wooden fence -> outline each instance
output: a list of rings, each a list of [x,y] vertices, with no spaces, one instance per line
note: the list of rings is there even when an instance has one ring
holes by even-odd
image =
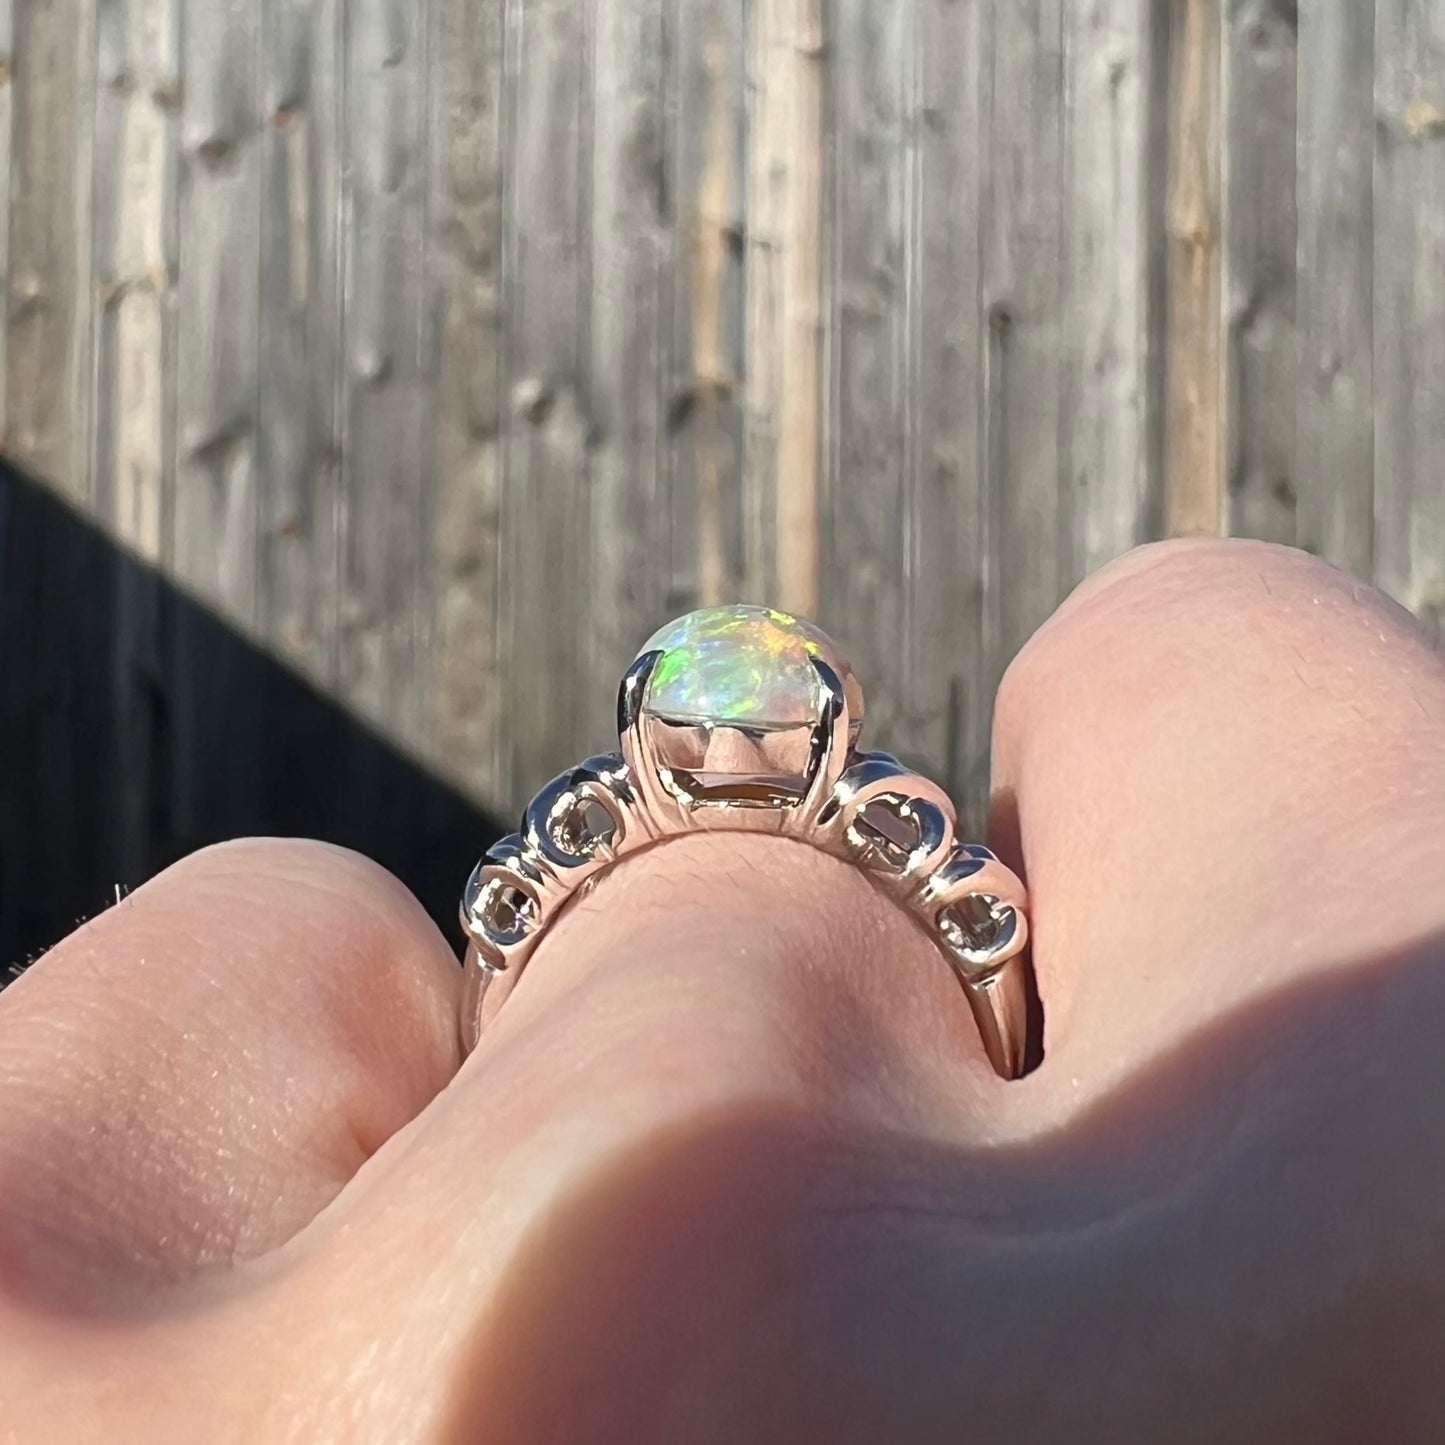
[[[871,737],[934,766],[971,810],[983,797],[990,693],[1010,655],[1079,576],[1138,540],[1177,531],[1229,531],[1301,543],[1373,579],[1439,626],[1445,615],[1445,0],[520,0],[1,0],[0,237],[7,299],[0,362],[5,453],[142,562],[474,799],[508,811],[561,765],[608,742],[614,681],[639,641],[665,617],[711,599],[759,598],[814,615],[847,644],[870,691]]]

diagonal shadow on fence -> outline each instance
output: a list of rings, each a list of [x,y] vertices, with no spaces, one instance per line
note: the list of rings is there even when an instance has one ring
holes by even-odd
[[[403,755],[22,474],[0,462],[0,980],[91,915],[183,854],[213,841],[250,834],[310,835],[366,852],[396,873],[455,941],[455,905],[468,868],[502,830],[459,794]]]

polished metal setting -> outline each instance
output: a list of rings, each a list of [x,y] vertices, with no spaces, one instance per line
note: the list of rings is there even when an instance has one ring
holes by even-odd
[[[813,655],[813,720],[793,726],[669,719],[648,710],[649,684],[665,653],[654,648],[639,655],[621,681],[617,710],[620,752],[594,756],[549,782],[527,806],[520,830],[497,843],[479,862],[464,890],[460,916],[469,941],[463,1029],[468,1050],[523,970],[535,946],[558,914],[616,861],[686,832],[727,829],[787,835],[851,861],[932,939],[962,985],[993,1067],[1004,1078],[1016,1078],[1023,1068],[1026,1021],[1027,898],[1021,881],[985,846],[956,839],[956,811],[944,790],[886,753],[857,749],[862,690],[820,655]],[[706,765],[719,741],[760,766],[710,772]]]

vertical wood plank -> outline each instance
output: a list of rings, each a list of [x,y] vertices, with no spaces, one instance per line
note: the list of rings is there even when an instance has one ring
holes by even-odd
[[[0,265],[7,291],[0,383],[5,448],[144,558],[478,796],[511,802],[601,738],[619,661],[662,614],[742,594],[822,614],[871,684],[874,737],[930,762],[976,815],[986,795],[989,710],[999,670],[1071,581],[1146,534],[1231,529],[1305,544],[1378,580],[1438,626],[1445,615],[1445,114],[1445,11],[1438,0],[1334,6],[1262,0],[619,0],[606,6],[555,0],[42,0],[0,0]],[[174,656],[143,573],[117,570],[109,693],[126,787],[118,853],[141,855],[153,674],[203,667],[207,629],[178,624]],[[186,756],[171,787],[187,807],[209,763]],[[232,779],[256,774],[238,732]]]
[[[254,623],[257,502],[256,476],[261,178],[260,159],[259,10],[221,0],[187,0],[183,45],[182,168],[179,229],[177,428],[176,476],[172,546],[175,572],[184,584],[247,630]]]
[[[109,659],[108,695],[115,752],[109,775],[110,857],[117,878],[139,878],[152,848],[156,798],[162,787],[154,762],[162,723],[157,702],[163,670],[159,632],[160,566],[166,559],[166,524],[174,482],[176,367],[173,285],[176,272],[180,13],[175,0],[103,0],[98,4],[91,268],[86,291],[94,308],[90,353],[93,406],[88,460],[93,514],[106,533],[149,565],[141,567],[128,558],[106,568]]]
[[[342,695],[393,738],[415,738],[423,706],[425,683],[418,675],[416,629],[425,482],[418,474],[430,397],[420,360],[425,254],[425,45],[429,6],[408,0],[355,0],[346,7],[345,81],[346,175],[342,485],[339,570],[338,677]]]
[[[75,112],[69,116],[54,116],[54,123],[70,127],[74,169],[72,224],[76,245],[74,269],[65,280],[72,297],[64,379],[70,396],[69,411],[72,433],[68,440],[70,484],[88,509],[94,505],[93,441],[95,382],[91,355],[96,324],[97,299],[93,285],[94,217],[96,90],[98,55],[98,14],[94,0],[80,7],[74,32],[76,93]],[[55,377],[43,379],[42,384],[55,385]]]
[[[497,662],[500,355],[501,340],[502,110],[503,5],[472,0],[433,0],[430,51],[427,308],[429,359],[435,374],[436,411],[430,431],[428,552],[435,561],[427,567],[433,713],[425,731],[439,767],[478,796],[499,801],[497,745],[502,692],[509,684]]]
[[[591,243],[587,328],[587,391],[592,432],[590,488],[594,522],[589,534],[590,605],[585,612],[584,675],[589,707],[583,723],[588,737],[607,737],[614,713],[616,682],[639,644],[666,619],[667,571],[657,564],[669,551],[668,520],[662,488],[666,363],[662,349],[665,299],[670,300],[673,213],[663,108],[666,71],[662,0],[612,0],[596,10],[592,123]]]
[[[11,299],[10,260],[12,180],[15,151],[14,112],[15,88],[15,0],[0,0],[0,279],[7,308],[4,321],[0,326],[0,452],[11,446],[7,412],[8,394],[8,357],[10,322],[9,304]]]
[[[743,591],[743,378],[746,364],[745,303],[748,0],[671,0],[668,15],[671,91],[665,102],[673,119],[670,147],[674,215],[673,286],[666,351],[672,373],[668,395],[666,476],[671,536],[670,612],[733,600]]]
[[[102,0],[98,7],[98,48],[91,292],[96,309],[91,359],[94,406],[91,445],[92,505],[110,534],[153,563],[161,562],[174,472],[176,357],[172,286],[176,274],[180,12],[177,0]]]
[[[981,314],[981,179],[989,142],[984,123],[985,4],[980,0],[921,0],[915,28],[916,99],[911,119],[914,132],[911,208],[917,239],[913,248],[910,303],[912,430],[903,696],[909,711],[905,731],[910,747],[930,763],[971,822],[977,824],[987,803],[988,738],[993,699],[984,676],[982,618],[986,579],[981,413],[986,332]]]
[[[1445,5],[1439,0],[1379,0],[1376,7],[1374,372],[1376,405],[1375,450],[1375,580],[1439,631],[1445,631],[1445,364],[1445,98]]]
[[[982,303],[987,322],[985,425],[987,574],[980,707],[985,706],[1006,663],[1056,605],[1066,574],[1063,531],[1059,512],[1062,382],[1060,361],[1063,242],[1061,143],[1061,8],[1059,0],[996,0],[991,13],[987,167],[984,178]]]
[[[1224,445],[1230,532],[1290,544],[1296,540],[1296,486],[1294,458],[1297,345],[1295,329],[1297,240],[1296,191],[1296,0],[1229,0],[1223,35],[1222,90],[1225,340]]]
[[[508,681],[501,738],[507,761],[503,783],[515,798],[586,749],[582,719],[587,713],[576,680],[584,674],[578,618],[588,606],[589,436],[593,424],[581,383],[587,347],[581,330],[588,282],[590,208],[591,10],[570,0],[509,0],[505,73],[509,94],[504,157],[506,176],[503,281],[508,401],[503,417],[503,481],[500,518],[501,670]]]
[[[1169,94],[1166,237],[1165,428],[1163,473],[1165,534],[1219,533],[1225,520],[1221,450],[1220,99],[1221,0],[1171,0],[1169,15]]]
[[[1082,0],[1064,8],[1064,201],[1066,258],[1063,351],[1064,390],[1060,504],[1067,533],[1063,583],[1067,586],[1149,535],[1159,527],[1162,384],[1161,234],[1156,201],[1163,170],[1162,132],[1166,30],[1155,7],[1130,0]]]
[[[908,0],[835,0],[828,39],[829,125],[825,215],[828,259],[826,432],[821,613],[823,625],[846,642],[853,665],[869,685],[870,735],[881,748],[898,745],[902,687],[902,648],[912,431],[909,305],[914,228],[911,161],[913,92],[912,7]]]
[[[11,201],[7,288],[6,446],[19,460],[79,505],[88,501],[90,432],[91,198],[96,41],[94,0],[54,0],[48,4],[23,4],[14,13],[13,85],[10,172]]]
[[[312,678],[332,682],[336,667],[337,501],[340,443],[337,391],[341,330],[341,255],[338,222],[341,203],[341,0],[264,0],[261,9],[261,94],[257,426],[257,631],[274,653]]]
[[[185,0],[182,34],[181,168],[178,219],[176,438],[170,545],[174,575],[188,594],[203,605],[170,608],[161,648],[167,692],[170,739],[166,788],[170,828],[185,836],[203,839],[205,818],[230,814],[260,793],[263,745],[253,712],[235,701],[246,697],[245,649],[218,645],[214,615],[249,637],[257,618],[258,421],[262,171],[261,10],[220,0]]]
[[[747,282],[747,358],[745,438],[746,594],[807,615],[816,615],[819,595],[819,534],[822,431],[822,103],[825,56],[821,0],[757,0],[751,9]]]
[[[1299,230],[1296,293],[1298,346],[1295,453],[1299,543],[1364,578],[1373,568],[1374,419],[1373,360],[1374,6],[1305,4],[1299,10],[1297,215]]]

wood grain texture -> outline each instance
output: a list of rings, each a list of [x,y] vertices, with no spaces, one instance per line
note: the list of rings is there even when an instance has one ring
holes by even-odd
[[[1060,478],[1065,580],[1073,582],[1158,530],[1160,509],[1160,452],[1163,436],[1162,216],[1154,203],[1165,169],[1167,30],[1158,8],[1126,0],[1083,0],[1064,8],[1063,146],[1065,267],[1061,358],[1065,376],[1060,403]]]
[[[164,794],[172,822],[233,814],[274,775],[269,721],[237,700],[251,672],[221,651],[206,609],[404,754],[504,814],[560,768],[607,742],[617,672],[652,626],[689,606],[746,597],[816,615],[847,644],[870,690],[871,737],[943,777],[977,827],[987,802],[992,692],[1011,656],[1075,581],[1136,541],[1167,533],[1231,531],[1298,542],[1379,582],[1438,627],[1445,608],[1445,0],[393,0],[0,0],[1,433],[6,450],[135,563],[110,572],[107,705],[124,721],[113,757],[128,775],[115,855],[141,859],[157,825],[136,789]],[[362,750],[351,785],[403,828],[425,822],[388,792],[381,753]],[[23,570],[25,607],[56,607],[57,591]]]
[[[670,526],[668,603],[672,613],[736,598],[744,592],[743,392],[746,369],[747,204],[749,43],[746,0],[670,0],[664,29],[668,39],[668,114],[674,119],[665,136],[673,215],[672,285],[665,346],[669,377],[665,479]]]
[[[824,41],[821,0],[753,0],[749,78],[746,312],[746,420],[744,470],[745,548],[744,596],[810,615],[817,611],[819,596],[819,498],[822,458],[822,210]]]
[[[914,238],[910,260],[909,336],[912,406],[908,485],[912,521],[907,538],[901,705],[907,709],[898,746],[936,770],[975,827],[986,809],[992,696],[984,677],[982,618],[989,567],[984,527],[986,498],[982,416],[987,332],[980,303],[983,229],[979,209],[985,160],[984,5],[932,0],[919,8],[914,30],[910,205]]]
[[[1221,111],[1224,210],[1223,291],[1226,316],[1224,411],[1224,444],[1230,530],[1287,544],[1296,541],[1295,418],[1297,343],[1295,334],[1297,233],[1296,200],[1297,0],[1230,0],[1224,20]]]
[[[664,317],[674,297],[671,189],[664,98],[668,75],[665,47],[665,10],[660,0],[613,0],[595,11],[591,135],[591,249],[584,302],[585,384],[589,421],[589,501],[593,522],[586,537],[590,604],[584,610],[581,682],[585,690],[584,737],[607,737],[615,720],[612,691],[641,642],[668,619],[668,569],[658,565],[671,544],[664,478],[668,374]]]
[[[826,627],[846,640],[858,676],[876,679],[869,700],[870,731],[881,747],[897,747],[902,740],[903,668],[897,640],[903,635],[907,537],[916,522],[910,485],[913,437],[913,376],[910,350],[913,248],[916,241],[912,165],[915,89],[912,8],[905,0],[837,0],[830,11],[826,233],[830,240],[827,279],[827,382],[822,416],[829,443],[824,469],[823,555],[827,562],[817,611]]]
[[[259,276],[257,330],[257,630],[280,657],[317,681],[334,685],[337,665],[338,521],[341,445],[338,392],[342,331],[342,184],[334,160],[343,136],[342,0],[264,0],[261,9],[259,177]]]
[[[7,318],[11,315],[10,256],[12,216],[11,209],[15,147],[14,119],[15,111],[14,63],[16,32],[15,0],[0,0],[0,159],[0,221],[0,276],[5,278],[4,294]],[[0,325],[0,448],[10,444],[7,418],[8,392],[5,382],[8,372],[10,325]]]
[[[1062,0],[995,0],[988,24],[989,70],[983,131],[986,157],[979,211],[984,223],[980,306],[986,329],[983,463],[985,480],[984,532],[987,561],[983,603],[984,642],[977,680],[987,701],[1006,664],[1056,604],[1069,573],[1062,521],[1060,431],[1063,379],[1060,361],[1064,291],[1062,178]]]
[[[1168,87],[1173,98],[1167,121],[1166,214],[1165,426],[1163,472],[1165,534],[1218,533],[1225,525],[1221,384],[1222,349],[1221,286],[1221,142],[1219,79],[1222,0],[1170,0]]]
[[[339,533],[338,684],[341,696],[397,739],[415,736],[424,709],[425,659],[417,644],[417,598],[422,568],[423,506],[430,488],[424,471],[432,392],[421,357],[425,252],[426,46],[430,0],[351,0],[344,8],[345,61],[344,350],[340,401],[342,466]]]
[[[1295,408],[1295,480],[1298,542],[1335,563],[1366,577],[1373,571],[1374,446],[1373,333],[1374,249],[1374,14],[1371,5],[1332,6],[1315,3],[1300,7],[1298,40],[1297,253],[1295,264],[1295,310],[1298,353]]]
[[[113,535],[155,564],[168,552],[165,524],[175,477],[176,336],[170,289],[178,263],[178,109],[180,93],[180,12],[177,0],[107,0],[97,8],[98,29],[90,293],[94,307],[90,357],[93,424],[89,462],[91,501],[95,514],[109,522]]]
[[[90,210],[96,53],[95,12],[92,0],[53,0],[46,4],[21,4],[13,13],[13,74],[11,81],[10,221],[7,258],[6,445],[69,499],[85,504],[90,490]]]
[[[499,648],[506,691],[502,700],[503,784],[515,801],[574,757],[591,750],[582,721],[594,708],[572,681],[585,673],[583,616],[588,608],[590,527],[608,524],[589,507],[590,443],[594,422],[584,384],[588,353],[584,330],[590,280],[593,11],[570,0],[508,0],[505,69],[509,98],[504,140],[503,317],[507,393],[502,419]]]
[[[1440,631],[1445,631],[1445,4],[1440,0],[1378,0],[1376,16],[1374,201],[1375,285],[1374,297],[1375,481],[1374,574],[1383,586]]]
[[[177,304],[182,321],[178,329],[177,442],[172,551],[176,577],[248,632],[256,618],[258,349],[261,189],[260,139],[263,123],[259,74],[259,10],[221,0],[187,0],[184,34]]]
[[[469,0],[432,0],[429,63],[427,250],[427,349],[434,374],[434,412],[427,424],[429,503],[422,593],[431,675],[427,754],[477,796],[497,799],[502,692],[508,684],[498,659],[498,520],[500,472],[502,226],[503,7]]]
[[[177,379],[176,316],[169,299],[178,264],[180,9],[176,0],[106,0],[96,7],[96,78],[90,225],[88,366],[92,423],[88,459],[90,508],[114,539],[147,565],[120,565],[105,569],[111,652],[104,688],[115,719],[115,773],[99,805],[109,811],[110,851],[117,877],[135,877],[150,853],[156,795],[165,791],[156,766],[157,744],[165,722],[155,699],[165,671],[159,620],[160,570],[170,561],[170,505],[174,494]]]

